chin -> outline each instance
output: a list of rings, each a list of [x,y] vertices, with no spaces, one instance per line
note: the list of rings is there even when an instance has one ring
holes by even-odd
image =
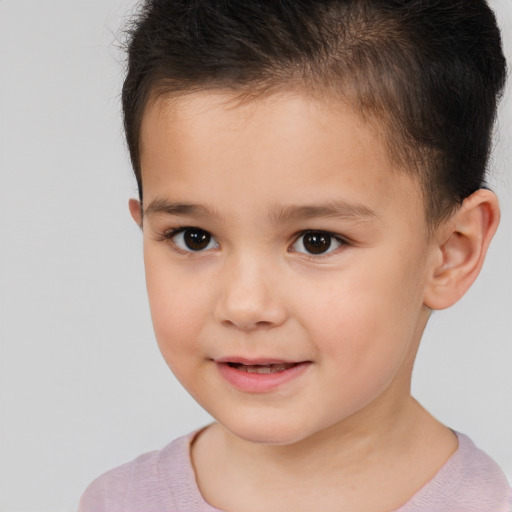
[[[250,420],[245,422],[237,422],[236,424],[228,422],[220,422],[230,433],[243,440],[255,444],[259,444],[273,446],[283,446],[295,444],[309,437],[312,433],[307,431],[303,423],[300,426],[297,421],[290,421],[290,424],[279,422],[273,422],[262,419],[259,421]]]

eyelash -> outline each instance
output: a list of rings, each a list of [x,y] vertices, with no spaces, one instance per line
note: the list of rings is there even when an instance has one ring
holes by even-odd
[[[204,249],[195,251],[191,249],[187,250],[183,249],[177,245],[174,239],[177,236],[188,231],[193,231],[206,233],[211,239],[215,240],[215,238],[207,231],[201,228],[193,226],[178,226],[178,227],[165,231],[158,239],[159,241],[163,241],[167,243],[173,247],[171,248],[180,254],[183,254],[189,256],[194,254],[199,253],[204,251]]]
[[[331,232],[326,231],[309,229],[299,232],[294,238],[293,242],[287,252],[296,252],[302,255],[306,259],[312,261],[317,261],[320,259],[329,257],[333,253],[337,252],[341,248],[351,245],[350,241]],[[190,249],[186,250],[178,246],[174,240],[177,235],[190,231],[202,232],[206,234],[210,237],[208,241],[215,240],[214,236],[204,229],[194,226],[180,226],[166,231],[157,239],[163,241],[171,245],[173,250],[181,254],[190,256],[196,253],[200,253],[205,251],[205,249],[200,249],[196,250]],[[333,240],[340,245],[333,250],[315,254],[310,252],[294,251],[291,248],[302,240],[302,245],[304,246],[303,238],[309,234],[324,236],[330,238],[328,249],[329,250]],[[216,246],[219,247],[218,241]]]
[[[311,261],[317,261],[321,259],[330,257],[333,253],[337,253],[339,249],[350,245],[348,240],[331,232],[319,230],[306,230],[299,233],[290,247],[289,252],[298,252],[305,258]],[[309,252],[295,251],[291,251],[291,248],[302,240],[302,244],[304,247],[304,237],[310,234],[319,236],[329,237],[329,244],[327,252],[318,253],[316,254]],[[335,249],[329,250],[334,240],[338,245]]]

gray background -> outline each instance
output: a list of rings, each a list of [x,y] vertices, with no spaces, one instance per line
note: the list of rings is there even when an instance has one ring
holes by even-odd
[[[210,421],[207,415],[187,396],[163,363],[153,338],[145,292],[140,234],[128,215],[127,200],[137,194],[122,136],[119,94],[123,74],[121,53],[116,45],[119,29],[134,0],[0,0],[0,469],[0,512],[73,511],[84,488],[97,474],[149,450],[161,447],[174,438]],[[435,314],[427,330],[415,372],[413,393],[443,422],[473,437],[512,477],[512,326],[512,107],[510,89],[501,106],[492,181],[502,202],[503,220],[482,274],[468,295],[451,310]],[[492,0],[504,33],[507,54],[512,63],[512,0]]]

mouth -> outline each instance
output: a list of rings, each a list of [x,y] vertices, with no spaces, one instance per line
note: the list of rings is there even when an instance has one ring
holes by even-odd
[[[228,366],[237,370],[249,373],[268,374],[278,373],[286,371],[299,365],[301,363],[286,363],[264,364],[247,364],[231,362],[226,362]]]
[[[249,360],[241,358],[227,358],[215,361],[221,376],[232,386],[241,391],[251,393],[264,393],[271,392],[283,386],[291,385],[291,382],[302,378],[302,375],[307,372],[312,363],[311,361],[304,361],[294,362],[272,359],[267,359]]]

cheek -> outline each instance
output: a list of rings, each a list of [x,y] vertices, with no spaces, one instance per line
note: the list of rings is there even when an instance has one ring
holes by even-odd
[[[387,271],[382,273],[377,265],[370,265],[356,271],[343,273],[337,281],[316,290],[316,297],[303,312],[303,316],[308,314],[311,322],[309,327],[316,342],[320,345],[322,356],[337,362],[339,371],[351,375],[372,371],[376,373],[391,371],[400,361],[413,340],[416,325],[421,307],[419,289],[407,271],[403,272],[403,265],[391,265],[385,262]]]
[[[147,288],[152,320],[156,338],[161,351],[168,365],[172,367],[174,359],[183,357],[184,355],[197,353],[199,336],[203,317],[207,308],[205,304],[207,293],[205,288],[201,289],[200,285],[165,263],[165,258],[160,258],[148,255],[145,259]]]

